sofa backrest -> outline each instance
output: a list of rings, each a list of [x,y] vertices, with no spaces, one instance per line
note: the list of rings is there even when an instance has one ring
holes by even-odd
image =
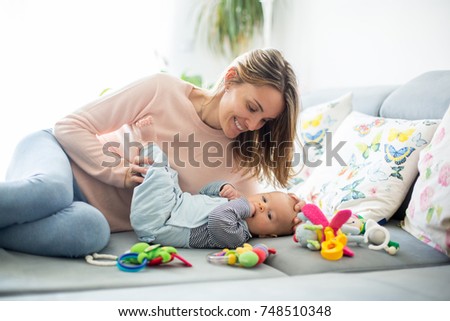
[[[309,93],[301,94],[302,108],[307,108],[321,103],[325,103],[336,99],[349,92],[353,92],[353,110],[374,116],[380,116],[390,118],[396,118],[413,120],[420,119],[441,119],[450,104],[450,70],[440,70],[424,73],[402,85],[393,85],[347,88],[337,88],[314,91]]]
[[[379,112],[380,116],[390,118],[396,118],[413,120],[424,119],[442,119],[450,104],[450,70],[442,70],[438,71],[431,71],[423,74],[413,79],[395,90],[386,98],[381,107]]]
[[[381,106],[387,97],[400,86],[372,86],[370,87],[350,87],[338,88],[319,90],[303,94],[301,94],[302,108],[306,108],[331,101],[332,101],[350,92],[353,92],[353,102],[352,100],[353,110],[374,116],[379,116],[379,113]]]

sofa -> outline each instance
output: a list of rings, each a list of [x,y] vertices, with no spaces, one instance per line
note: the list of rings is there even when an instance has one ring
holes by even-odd
[[[193,265],[187,268],[179,259],[166,264],[149,267],[134,273],[127,273],[114,266],[97,266],[88,264],[84,258],[74,259],[41,257],[0,249],[0,300],[156,300],[234,300],[288,300],[329,300],[333,301],[346,300],[425,300],[450,300],[450,257],[405,229],[403,223],[417,177],[417,172],[412,171],[413,177],[401,193],[392,196],[399,204],[386,220],[378,220],[389,232],[391,238],[401,246],[394,256],[383,250],[370,250],[367,243],[348,244],[355,256],[334,260],[324,259],[319,252],[303,248],[289,236],[273,238],[251,239],[250,244],[263,243],[277,251],[263,263],[251,268],[208,263],[206,256],[218,250],[208,249],[178,249],[178,254]],[[302,94],[302,106],[305,110],[336,99],[351,92],[351,109],[364,114],[394,119],[424,119],[441,120],[450,105],[450,71],[437,70],[422,74],[402,85],[393,85],[329,89]],[[112,233],[110,243],[101,253],[121,255],[130,249],[138,240],[133,232]]]

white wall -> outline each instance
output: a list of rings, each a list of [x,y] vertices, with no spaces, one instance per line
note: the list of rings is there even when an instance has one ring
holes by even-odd
[[[83,0],[71,1],[49,0],[0,0],[0,179],[2,179],[14,147],[20,138],[32,131],[52,126],[56,120],[94,98],[106,87],[117,88],[138,78],[164,68],[175,74],[185,71],[192,74],[201,73],[210,84],[230,62],[226,59],[218,57],[195,44],[194,29],[198,0]],[[328,87],[403,83],[423,72],[434,69],[450,69],[450,0],[274,0],[272,46],[281,49],[297,71],[303,91]],[[155,49],[169,61],[167,67],[155,54]]]
[[[52,127],[55,121],[95,98],[106,88],[111,87],[117,89],[126,84],[137,79],[160,70],[164,65],[155,54],[156,48],[162,56],[167,54],[174,17],[172,0],[94,0],[61,1],[57,0],[0,0],[0,147],[0,181],[4,175],[15,145],[27,133],[44,128]]]
[[[389,84],[401,84],[424,72],[435,69],[450,69],[450,1],[446,0],[274,0],[273,28],[271,46],[282,50],[298,74],[302,90],[306,91],[329,87]],[[195,8],[201,2],[197,0],[186,0],[176,6],[177,18],[174,25],[174,35],[170,54],[173,69],[177,71],[184,70],[202,74],[208,81],[213,81],[227,65],[229,61],[205,51],[205,47],[195,44],[194,27],[196,21]]]
[[[296,67],[302,87],[304,91],[327,87],[363,85],[400,84],[424,72],[435,69],[450,69],[450,1],[446,0],[295,0],[275,0],[274,32],[273,45],[281,48]]]

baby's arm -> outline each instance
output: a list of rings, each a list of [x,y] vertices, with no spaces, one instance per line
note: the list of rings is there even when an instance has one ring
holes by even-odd
[[[235,188],[233,185],[224,181],[215,181],[206,185],[201,189],[199,193],[202,194],[212,196],[218,196],[226,198],[230,200],[236,199],[240,197],[241,195]]]
[[[237,189],[235,189],[235,187],[230,184],[227,184],[223,186],[219,194],[222,197],[224,197],[230,200],[236,199],[240,197],[241,197],[241,195]]]

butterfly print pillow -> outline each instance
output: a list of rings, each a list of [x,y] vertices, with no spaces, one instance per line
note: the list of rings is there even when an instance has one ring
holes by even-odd
[[[348,93],[332,101],[310,107],[301,112],[299,116],[299,120],[297,125],[299,142],[296,142],[295,152],[294,167],[296,175],[290,183],[290,189],[295,188],[295,186],[304,183],[315,169],[316,165],[320,160],[326,148],[326,140],[327,134],[333,133],[339,126],[345,118],[352,110],[352,93]]]
[[[308,201],[317,204],[325,212],[331,215],[340,209],[351,209],[354,213],[381,223],[389,220],[399,207],[418,174],[417,166],[420,151],[428,145],[440,121],[418,120],[407,120],[376,117],[353,111],[345,119],[332,137],[333,146],[343,145],[336,152],[336,156],[330,164],[322,163],[312,174],[302,187],[298,189],[297,193]]]

